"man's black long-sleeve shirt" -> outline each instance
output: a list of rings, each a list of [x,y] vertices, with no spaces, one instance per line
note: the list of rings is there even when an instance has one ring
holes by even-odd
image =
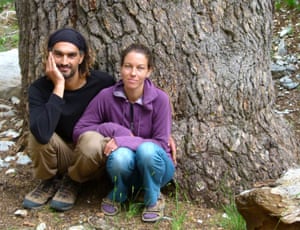
[[[54,86],[52,82],[45,77],[40,78],[33,82],[29,88],[29,109],[30,131],[35,136],[36,140],[42,144],[47,144],[55,131],[61,138],[67,142],[72,142],[72,135],[73,129],[76,123],[93,97],[101,90],[115,84],[114,78],[108,74],[104,72],[93,70],[87,78],[86,84],[82,87],[76,90],[69,91],[65,89],[63,99],[53,93]]]

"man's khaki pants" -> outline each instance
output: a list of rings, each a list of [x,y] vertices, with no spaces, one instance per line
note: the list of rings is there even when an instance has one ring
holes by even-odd
[[[103,152],[104,147],[110,138],[105,138],[99,133],[93,131],[89,131],[84,133],[80,136],[76,145],[72,144],[68,144],[55,133],[53,135],[48,144],[39,144],[31,133],[29,136],[29,140],[28,144],[29,150],[29,154],[33,162],[34,174],[36,178],[44,180],[49,179],[57,175],[63,175],[66,173],[74,180],[78,182],[83,182],[94,179],[98,176],[102,174],[105,167],[106,158]]]

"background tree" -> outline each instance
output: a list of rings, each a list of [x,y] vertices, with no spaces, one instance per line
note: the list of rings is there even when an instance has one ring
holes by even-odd
[[[37,1],[17,0],[16,6],[20,29],[19,55],[22,74],[22,83],[25,97],[28,85],[42,73],[42,52],[45,41],[49,34],[59,27],[70,26],[76,28],[85,35],[96,53],[97,62],[95,67],[109,72],[118,77],[119,56],[120,50],[132,42],[142,42],[154,49],[156,68],[151,78],[170,95],[174,110],[174,126],[173,133],[178,146],[178,165],[176,178],[179,185],[188,197],[201,203],[210,205],[226,201],[231,195],[251,186],[254,181],[278,177],[284,170],[298,162],[299,147],[287,123],[273,112],[275,98],[274,87],[269,67],[272,29],[272,0],[242,0],[238,1],[228,0],[221,1],[201,0],[183,1],[136,0],[113,1],[77,0],[41,0]]]

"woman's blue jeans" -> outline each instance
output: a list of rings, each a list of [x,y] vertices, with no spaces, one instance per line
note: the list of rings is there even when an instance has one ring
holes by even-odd
[[[108,198],[117,202],[124,202],[127,198],[128,191],[137,191],[144,190],[145,193],[144,198],[144,202],[147,207],[155,204],[160,195],[160,188],[167,184],[173,177],[175,170],[174,164],[165,151],[159,146],[151,142],[146,142],[137,147],[136,152],[124,147],[121,147],[111,153],[108,158],[106,165],[108,173],[114,185],[113,190],[108,194]]]

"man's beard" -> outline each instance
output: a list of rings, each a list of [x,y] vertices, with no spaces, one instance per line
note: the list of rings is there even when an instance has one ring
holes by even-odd
[[[70,68],[67,66],[69,68],[70,70],[70,74],[69,72],[68,74],[60,71],[65,79],[69,79],[73,77],[75,74],[75,70],[73,70],[70,66]],[[67,67],[65,66],[61,65],[56,66],[59,68],[62,67]]]
[[[72,71],[68,74],[66,74],[62,73],[62,74],[65,79],[69,79],[73,77],[75,75],[75,71],[74,70],[70,70]]]

